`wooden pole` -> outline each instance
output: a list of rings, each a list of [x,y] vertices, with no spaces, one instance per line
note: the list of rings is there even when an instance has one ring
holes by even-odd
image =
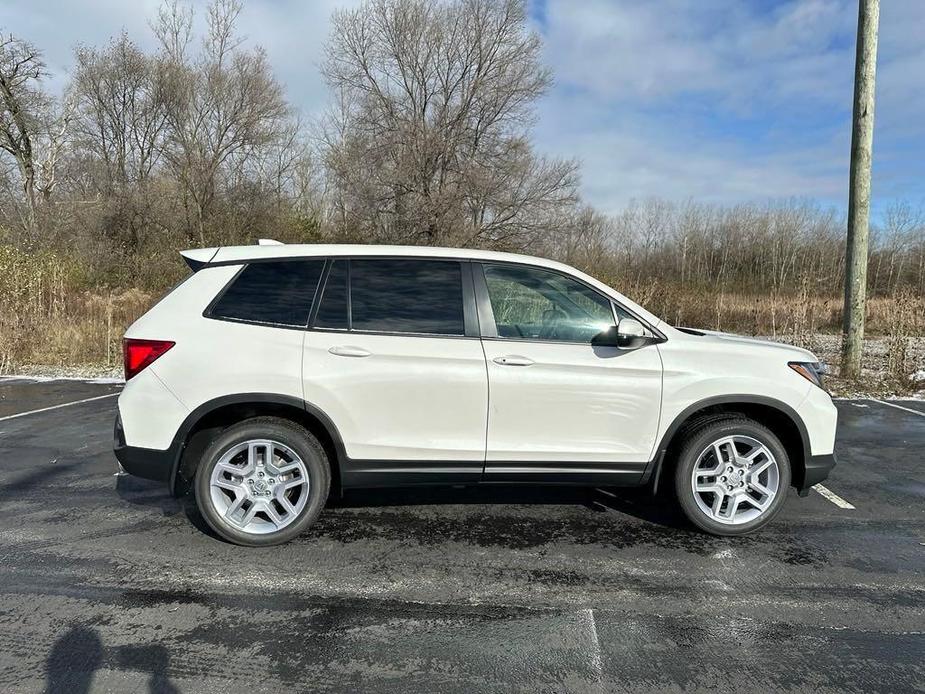
[[[857,38],[849,189],[843,340],[842,363],[842,377],[857,379],[860,375],[863,343],[867,285],[872,147],[874,123],[875,80],[879,17],[879,0],[859,0],[859,12]]]

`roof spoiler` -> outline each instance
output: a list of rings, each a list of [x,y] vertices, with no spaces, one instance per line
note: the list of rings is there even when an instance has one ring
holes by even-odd
[[[209,248],[191,249],[180,251],[180,253],[186,263],[193,272],[196,272],[212,262],[220,249],[219,247],[213,247]],[[263,246],[280,246],[285,244],[273,239],[259,239],[256,245]]]
[[[188,266],[194,273],[208,265],[218,252],[219,247],[214,248],[192,249],[181,251],[180,254]]]

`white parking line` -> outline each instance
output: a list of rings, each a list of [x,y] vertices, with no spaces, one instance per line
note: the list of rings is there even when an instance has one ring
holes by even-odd
[[[118,393],[110,393],[105,395],[93,397],[34,410],[1,417],[0,416],[0,421],[5,421],[33,414],[41,413],[79,404],[117,396],[120,394]]]
[[[844,509],[855,510],[856,507],[828,489],[820,483],[812,486],[812,488],[825,498],[837,506]]]
[[[872,398],[870,400],[877,403],[895,408],[910,413],[920,416],[925,417],[925,412],[920,411],[902,406],[897,404],[881,400]]]
[[[590,665],[595,678],[596,690],[603,691],[603,669],[602,656],[596,624],[592,609],[585,609],[580,612],[586,618],[585,621],[590,633],[591,640]]]

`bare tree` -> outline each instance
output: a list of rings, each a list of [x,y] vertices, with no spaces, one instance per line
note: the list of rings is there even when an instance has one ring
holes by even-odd
[[[259,48],[247,50],[235,32],[235,24],[242,6],[235,0],[215,0],[208,10],[207,33],[198,56],[190,58],[192,12],[176,4],[169,5],[161,11],[155,30],[162,46],[158,78],[166,112],[168,138],[163,153],[173,174],[184,190],[192,213],[191,226],[201,243],[205,244],[205,226],[216,198],[220,175],[236,155],[274,144],[285,131],[289,111],[280,86],[273,75],[263,50]]]
[[[576,202],[576,163],[537,158],[528,141],[535,100],[546,91],[551,77],[540,61],[540,39],[528,30],[523,0],[369,0],[359,8],[336,12],[322,70],[335,98],[324,136],[325,161],[335,192],[335,204],[343,224],[367,238],[413,242],[522,246],[549,228]]]
[[[25,207],[24,226],[31,231],[35,228],[38,202],[49,198],[57,184],[56,170],[67,131],[70,110],[66,102],[60,114],[56,114],[51,101],[41,88],[41,81],[46,74],[46,68],[40,51],[34,45],[10,35],[0,37],[0,148],[12,156],[16,163]]]
[[[70,91],[75,107],[74,125],[72,130],[76,145],[87,155],[102,165],[97,184],[102,194],[111,194],[148,179],[158,164],[166,135],[166,110],[158,90],[154,59],[144,54],[124,33],[103,50],[82,46],[75,51],[76,65]]]

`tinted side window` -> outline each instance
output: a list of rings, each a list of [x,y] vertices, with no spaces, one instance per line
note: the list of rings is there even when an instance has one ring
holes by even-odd
[[[498,335],[505,338],[577,342],[590,342],[593,337],[615,323],[610,302],[586,285],[555,272],[529,267],[499,265],[484,265],[484,271]]]
[[[340,259],[333,261],[323,292],[313,327],[347,330],[349,326],[348,321],[347,260]]]
[[[441,261],[396,259],[392,260],[351,260],[350,276],[352,329],[357,330],[452,335],[464,335],[462,278],[460,264],[454,261]]]
[[[239,273],[212,308],[210,316],[243,321],[303,327],[307,325],[309,313],[324,263],[320,260],[293,260],[250,263]]]

